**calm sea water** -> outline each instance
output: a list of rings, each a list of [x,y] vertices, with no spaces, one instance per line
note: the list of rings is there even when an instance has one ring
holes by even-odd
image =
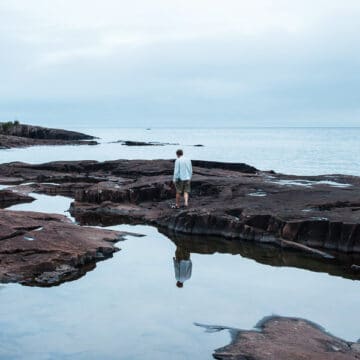
[[[228,331],[209,333],[195,323],[250,329],[263,317],[274,314],[301,317],[319,323],[332,333],[345,339],[355,341],[360,337],[359,282],[329,275],[290,267],[272,267],[239,255],[191,253],[193,267],[192,276],[181,289],[176,288],[173,261],[176,245],[152,227],[119,225],[110,228],[138,232],[147,235],[142,238],[129,237],[117,245],[123,249],[112,258],[98,264],[95,270],[78,280],[50,288],[32,288],[13,284],[0,286],[0,359],[210,359],[214,349],[225,345],[231,340]],[[87,132],[103,137],[101,145],[92,147],[40,147],[0,152],[0,162],[15,161],[41,162],[53,160],[91,159],[102,160],[121,158],[172,158],[177,146],[131,148],[108,142],[120,139],[173,142],[179,142],[191,158],[246,162],[259,168],[299,174],[340,173],[358,174],[359,129],[220,129],[216,130],[176,129],[99,129]],[[68,198],[37,195],[38,200],[31,204],[17,205],[12,209],[64,213],[72,200]],[[205,144],[201,149],[187,146],[198,143]]]
[[[360,151],[360,128],[251,128],[219,129],[154,129],[150,130],[121,128],[107,129],[101,128],[95,129],[73,129],[82,131],[101,138],[99,146],[91,146],[35,147],[23,149],[13,149],[0,152],[0,162],[19,161],[38,163],[47,161],[91,159],[95,160],[134,159],[143,159],[174,158],[174,154],[177,148],[181,146],[189,157],[194,159],[213,160],[233,162],[245,162],[263,170],[274,170],[278,172],[297,174],[320,174],[339,173],[360,175],[359,157]],[[180,145],[150,147],[128,147],[118,144],[110,143],[117,140],[157,141],[169,143],[179,143]],[[205,147],[191,147],[195,144],[203,144]]]

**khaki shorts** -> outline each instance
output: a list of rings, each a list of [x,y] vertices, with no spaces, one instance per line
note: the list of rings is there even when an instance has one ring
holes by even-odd
[[[185,192],[188,193],[190,193],[191,189],[190,180],[184,180],[186,181],[178,180],[175,183],[176,191],[177,193],[182,194]]]

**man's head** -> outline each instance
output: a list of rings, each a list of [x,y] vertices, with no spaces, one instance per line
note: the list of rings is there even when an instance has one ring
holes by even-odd
[[[178,288],[182,288],[183,287],[183,283],[179,281],[177,281],[176,285]]]
[[[178,149],[176,152],[176,154],[178,158],[182,156],[183,156],[183,150],[182,149]]]

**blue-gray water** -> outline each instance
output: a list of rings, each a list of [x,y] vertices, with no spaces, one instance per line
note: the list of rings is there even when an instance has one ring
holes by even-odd
[[[176,246],[153,228],[145,226],[117,226],[113,229],[129,230],[146,234],[143,238],[129,237],[118,245],[123,249],[112,258],[101,263],[83,278],[51,288],[32,288],[13,284],[0,286],[0,359],[210,359],[214,349],[227,344],[231,339],[226,331],[211,334],[194,325],[194,322],[240,328],[251,328],[263,317],[273,314],[302,317],[318,323],[335,335],[354,341],[360,337],[359,282],[315,272],[286,267],[272,267],[238,255],[220,254],[207,255],[191,254],[193,274],[182,289],[176,287],[172,260]],[[215,130],[115,129],[87,130],[103,139],[103,145],[91,147],[38,147],[0,152],[0,162],[15,161],[43,162],[52,160],[138,158],[172,158],[176,146],[132,148],[106,142],[121,139],[178,142],[184,145],[203,143],[203,148],[183,146],[191,158],[246,162],[259,168],[301,174],[336,173],[360,174],[358,163],[360,129],[219,129]],[[37,195],[38,200],[31,204],[17,205],[12,209],[65,213],[72,199]]]
[[[150,147],[126,147],[119,144],[109,143],[120,139],[131,140],[156,141],[181,144],[188,156],[194,159],[199,159],[238,162],[245,162],[264,170],[273,170],[280,172],[298,174],[312,174],[339,173],[360,175],[359,157],[360,151],[360,128],[269,128],[183,129],[169,129],[155,128],[151,130],[142,129],[117,128],[75,129],[100,137],[101,145],[97,146],[91,146],[35,147],[23,149],[13,149],[0,152],[0,163],[12,161],[40,162],[58,160],[79,160],[83,159],[110,160],[122,158],[139,159],[174,158],[174,153],[179,146]],[[203,144],[205,147],[193,147],[188,145]]]

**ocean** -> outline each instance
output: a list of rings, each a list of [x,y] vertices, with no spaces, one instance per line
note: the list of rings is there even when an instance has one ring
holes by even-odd
[[[99,137],[100,146],[89,146],[35,147],[20,149],[13,149],[0,152],[0,162],[22,161],[33,163],[62,160],[79,160],[88,159],[101,161],[119,159],[163,159],[175,158],[175,152],[178,147],[183,148],[187,156],[193,159],[212,160],[231,162],[244,162],[263,170],[273,170],[277,172],[300,175],[311,175],[340,173],[354,175],[360,175],[359,159],[360,149],[360,128],[214,128],[210,129],[188,128],[179,129],[175,128],[154,128],[150,130],[143,128],[75,128],[71,130],[78,130]],[[176,143],[180,145],[141,147],[129,147],[113,142],[118,140],[156,141],[167,143]],[[192,147],[199,144],[204,147]]]

